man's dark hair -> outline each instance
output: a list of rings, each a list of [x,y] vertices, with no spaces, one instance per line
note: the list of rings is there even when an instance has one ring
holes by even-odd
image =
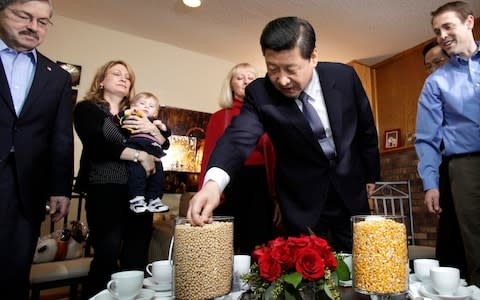
[[[316,39],[314,29],[308,21],[297,17],[281,17],[283,18],[278,18],[269,22],[263,30],[260,40],[263,55],[268,48],[274,51],[290,50],[298,46],[300,49],[301,56],[306,59],[309,59],[315,47]]]
[[[434,40],[432,41],[426,45],[424,47],[422,51],[423,56],[425,57],[428,52],[429,51],[433,48],[439,45],[436,40]],[[442,52],[447,56],[449,56],[443,49],[442,47]]]
[[[422,51],[423,56],[425,57],[428,52],[429,51],[433,48],[439,44],[434,40],[435,41],[432,41],[426,45],[424,47]]]
[[[449,2],[439,7],[435,10],[431,12],[432,20],[433,22],[433,18],[445,12],[451,11],[455,12],[461,21],[464,22],[467,18],[470,15],[474,16],[473,10],[471,8],[468,3],[466,3],[462,1],[452,1],[454,2]]]

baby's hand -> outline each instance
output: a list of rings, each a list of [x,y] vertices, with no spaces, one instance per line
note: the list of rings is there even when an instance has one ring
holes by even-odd
[[[166,131],[167,129],[166,125],[160,120],[156,120],[152,122],[154,123],[153,124],[158,128],[163,131]]]

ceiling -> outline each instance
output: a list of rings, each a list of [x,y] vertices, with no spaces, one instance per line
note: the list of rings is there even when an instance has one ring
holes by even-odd
[[[70,18],[183,48],[236,63],[241,62],[249,62],[257,66],[264,66],[259,43],[259,39],[262,29],[270,20],[284,16],[298,16],[306,19],[315,27],[320,60],[344,62],[355,60],[371,65],[425,41],[433,36],[430,24],[430,12],[448,0],[211,0],[203,0],[202,6],[195,9],[185,7],[180,0],[54,0],[55,13]],[[476,15],[480,14],[480,0],[466,0],[470,2]]]

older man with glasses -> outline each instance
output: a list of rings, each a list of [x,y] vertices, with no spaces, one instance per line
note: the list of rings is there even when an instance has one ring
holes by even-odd
[[[0,291],[3,299],[28,299],[29,291],[29,272],[40,229],[40,225],[45,216],[45,205],[49,204],[49,212],[53,221],[58,221],[68,213],[73,170],[73,147],[71,79],[68,73],[37,51],[36,47],[42,43],[52,22],[50,20],[53,11],[51,1],[43,0],[0,0],[0,241]]]

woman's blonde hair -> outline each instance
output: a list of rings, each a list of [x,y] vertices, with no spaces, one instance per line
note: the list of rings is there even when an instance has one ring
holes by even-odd
[[[227,75],[222,85],[219,97],[219,103],[220,107],[225,108],[229,108],[232,106],[233,100],[233,91],[231,87],[231,81],[234,76],[235,76],[239,69],[250,69],[255,75],[256,78],[257,76],[257,72],[256,70],[251,64],[247,63],[240,63],[232,67],[232,68]]]
[[[129,74],[130,84],[131,82],[129,94],[123,98],[118,108],[121,110],[127,109],[130,103],[130,99],[135,95],[134,83],[135,85],[135,75],[132,68],[125,62],[121,60],[114,60],[106,63],[98,69],[95,75],[90,88],[86,95],[86,99],[91,100],[100,105],[107,107],[109,107],[109,103],[104,99],[104,89],[101,83],[104,79],[108,71],[114,66],[119,64],[124,66],[127,70]]]

